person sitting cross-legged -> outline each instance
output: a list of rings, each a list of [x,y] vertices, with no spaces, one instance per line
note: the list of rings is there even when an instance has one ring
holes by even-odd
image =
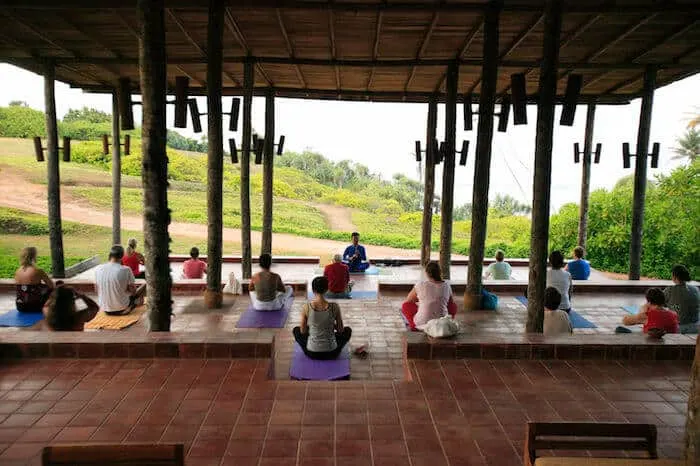
[[[683,265],[677,264],[672,269],[672,277],[674,285],[664,289],[664,294],[667,306],[678,314],[680,327],[680,333],[693,334],[698,334],[698,322],[700,311],[700,292],[697,286],[690,284],[691,278],[688,269]]]
[[[302,309],[301,324],[293,329],[293,336],[304,352],[310,359],[325,360],[337,359],[344,347],[350,340],[352,333],[351,328],[344,326],[340,308],[338,303],[325,301],[324,295],[328,289],[328,281],[323,275],[312,280],[312,290],[314,294],[313,300],[304,304]]]
[[[562,334],[569,334],[573,333],[572,325],[570,321],[569,316],[564,310],[559,309],[561,301],[561,295],[555,287],[549,287],[545,289],[544,302],[544,314],[543,335],[548,336]]]
[[[347,265],[342,262],[342,258],[340,254],[335,254],[332,263],[325,266],[323,275],[328,280],[328,291],[325,296],[328,298],[337,298],[339,299],[350,298],[353,284],[350,280],[349,269]]]
[[[135,281],[131,268],[122,265],[122,259],[125,251],[121,245],[114,245],[111,249],[109,255],[109,261],[97,267],[95,271],[95,285],[98,296],[98,302],[102,310],[109,315],[124,315],[130,313],[140,302],[146,290],[146,285],[144,284],[136,288]]]
[[[99,305],[89,297],[70,288],[65,286],[57,286],[54,290],[48,302],[46,314],[46,321],[49,327],[53,331],[83,331],[85,323],[93,319],[99,310]],[[83,310],[78,310],[76,304],[78,300],[82,301],[85,306]]]
[[[643,333],[659,337],[666,333],[679,333],[679,321],[677,313],[667,308],[666,307],[666,300],[663,291],[658,288],[650,288],[646,293],[646,304],[641,307],[639,313],[632,315],[627,315],[622,319],[625,326],[643,324]],[[618,327],[615,333],[629,333],[631,330],[624,327]]]
[[[431,320],[450,315],[453,317],[457,314],[457,306],[453,299],[450,284],[442,279],[440,269],[437,262],[431,261],[425,267],[426,280],[417,283],[408,295],[405,302],[402,305],[401,311],[408,323],[410,330],[422,330],[425,325]]]
[[[511,280],[511,275],[512,269],[509,263],[504,261],[505,256],[503,250],[497,250],[495,256],[496,262],[492,263],[488,266],[484,275],[484,278],[487,279],[491,277],[495,280]]]
[[[558,308],[567,312],[567,313],[571,311],[572,281],[571,274],[564,269],[564,258],[561,252],[556,250],[549,255],[549,261],[551,268],[547,271],[546,280],[547,287],[554,287],[561,294],[561,302]]]
[[[347,264],[351,273],[363,273],[371,266],[367,258],[365,248],[361,245],[359,243],[360,236],[358,232],[353,232],[351,236],[352,238],[352,244],[345,249],[343,256],[343,263]]]
[[[585,249],[578,245],[573,251],[574,259],[568,262],[565,268],[565,270],[569,272],[573,280],[588,280],[591,271],[589,262],[584,259]]]
[[[207,273],[207,263],[199,259],[199,250],[196,246],[190,249],[190,259],[186,260],[183,264],[183,269],[182,274],[184,279],[199,279],[203,278],[203,275]]]
[[[140,271],[140,266],[145,264],[145,259],[143,255],[136,250],[137,246],[137,240],[133,238],[128,240],[126,251],[123,258],[121,264],[130,268],[135,278],[141,279],[145,278],[145,272]]]
[[[37,255],[37,249],[34,247],[26,247],[22,249],[20,256],[20,266],[15,273],[16,295],[15,303],[17,311],[22,312],[41,312],[51,293],[54,288],[54,283],[47,273],[36,265]]]
[[[262,254],[259,258],[259,265],[262,270],[255,274],[251,279],[249,286],[249,294],[251,302],[255,310],[260,311],[275,311],[283,308],[287,299],[293,295],[293,290],[291,286],[285,286],[280,276],[270,271],[272,260],[270,254]]]

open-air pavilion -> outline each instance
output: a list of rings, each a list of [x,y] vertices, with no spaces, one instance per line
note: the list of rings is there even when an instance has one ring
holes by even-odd
[[[172,295],[168,227],[170,220],[167,198],[166,113],[170,93],[177,96],[176,126],[185,120],[183,101],[189,96],[206,95],[208,128],[208,274],[204,301],[211,310],[222,306],[222,174],[224,169],[223,96],[242,96],[241,178],[242,276],[251,276],[249,165],[256,151],[264,167],[264,203],[263,252],[272,252],[272,159],[275,154],[274,97],[427,103],[426,135],[406,135],[424,141],[426,163],[422,263],[430,257],[435,164],[444,163],[441,199],[440,265],[444,275],[450,277],[453,197],[457,148],[456,125],[471,126],[474,113],[476,140],[471,242],[463,308],[476,310],[481,296],[492,140],[496,119],[513,111],[515,124],[536,123],[531,241],[528,269],[528,315],[525,329],[529,334],[541,332],[548,242],[553,132],[558,124],[571,124],[577,104],[588,105],[584,148],[579,242],[585,244],[595,105],[618,105],[642,98],[638,134],[628,136],[636,157],[629,279],[639,281],[647,165],[654,160],[650,137],[654,90],[700,71],[700,4],[696,1],[617,0],[582,2],[558,0],[482,1],[339,1],[273,0],[244,1],[144,0],[0,0],[0,60],[45,75],[49,212],[54,276],[63,276],[58,140],[54,93],[55,79],[92,92],[113,93],[113,141],[120,141],[120,129],[133,127],[131,94],[141,94],[145,248],[150,330],[167,332],[171,327]],[[560,390],[585,380],[592,388],[601,379],[621,391],[634,385],[655,363],[635,367],[618,378],[613,373],[625,364],[547,363],[547,375],[534,376],[521,393],[506,364],[462,366],[433,362],[412,364],[413,377],[420,381],[419,398],[447,389],[450,403],[462,400],[461,382],[489,386],[488,377],[495,375],[513,400],[554,375]],[[407,387],[396,383],[365,389],[368,411],[390,391],[397,404],[410,456],[427,460],[427,454],[439,450],[449,464],[470,464],[449,453],[437,417],[448,412],[448,404],[429,407],[439,442],[414,453],[401,401],[412,400]],[[684,345],[657,347],[637,338],[634,345],[598,340],[597,348],[616,345],[606,350],[577,351],[575,359],[691,359],[689,336]],[[547,341],[531,334],[525,341],[493,340],[476,352],[484,359],[518,358],[527,345],[527,359],[569,359],[568,343],[552,342],[561,352],[547,351]],[[698,382],[682,382],[689,365],[668,362],[657,386],[645,386],[643,398],[671,406],[672,400],[653,390],[681,391],[676,404],[698,392]],[[419,341],[412,357],[470,359],[475,341],[435,346],[425,353],[427,343]],[[251,117],[253,95],[266,97],[264,143],[253,148]],[[114,241],[120,242],[120,145],[113,145]],[[265,375],[259,366],[242,364],[239,378],[231,365],[211,373],[254,384]],[[698,431],[694,401],[688,410],[689,461],[697,460]],[[159,364],[143,365],[128,362],[105,371],[134,368],[143,373],[169,374],[148,389],[161,386],[174,369],[158,370]],[[516,464],[518,458],[490,459],[484,452],[498,452],[496,442],[474,437],[487,464]],[[591,414],[568,416],[563,409],[545,420],[619,420]],[[445,104],[445,135],[436,135],[437,105]],[[371,443],[369,464],[382,464],[382,449]],[[328,387],[305,384],[302,391],[308,400]],[[259,390],[296,393],[300,388],[281,384]],[[601,396],[598,400],[606,405],[642,400]],[[155,335],[149,344],[193,343]],[[510,413],[491,412],[503,433]],[[683,424],[676,416],[665,435],[680,435]],[[537,419],[535,402],[520,414],[526,419]],[[273,425],[270,405],[260,402],[265,421]],[[14,369],[18,384],[30,375],[23,366]],[[351,457],[355,452],[339,453],[338,443],[326,457]],[[343,401],[348,394],[331,387],[332,400]],[[205,357],[205,342],[201,342],[190,355]],[[554,121],[556,105],[565,106],[561,122]],[[248,352],[247,357],[269,357],[270,350]],[[539,371],[528,360],[516,369]],[[244,450],[245,438],[226,438]],[[65,363],[77,373],[88,374],[83,366]],[[336,440],[342,417],[339,410],[335,418]],[[303,465],[304,433],[297,459]],[[645,284],[625,283],[632,290],[642,290]],[[469,402],[457,411],[469,417]],[[13,335],[7,341],[20,345],[21,336]],[[242,343],[255,348],[258,336]],[[628,423],[643,417],[626,416]],[[281,400],[273,395],[258,400]],[[248,399],[245,409],[255,409]],[[33,343],[46,344],[39,336]]]

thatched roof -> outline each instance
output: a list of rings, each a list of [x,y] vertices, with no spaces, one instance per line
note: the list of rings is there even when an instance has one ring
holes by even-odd
[[[449,60],[460,59],[459,94],[479,94],[483,37],[483,1],[353,0],[349,1],[307,0],[229,0],[226,8],[224,48],[224,94],[240,94],[243,78],[243,60],[247,55],[256,58],[255,88],[274,86],[278,95],[314,98],[425,101],[430,93],[443,92],[445,74]],[[661,1],[657,0],[565,0],[561,39],[559,96],[563,94],[567,75],[574,73],[583,75],[583,96],[605,102],[626,101],[640,94],[645,65],[659,65],[658,84],[664,85],[700,71],[700,2],[696,0]],[[137,86],[138,27],[134,0],[0,0],[0,59],[40,73],[42,59],[53,58],[57,64],[57,78],[73,86],[96,91],[112,89],[119,76],[130,77]],[[498,93],[508,93],[511,73],[526,72],[528,94],[536,94],[543,37],[543,0],[506,1],[500,22],[501,64],[499,68]],[[190,76],[193,92],[205,93],[207,20],[206,2],[194,0],[166,0],[168,76],[173,87],[176,76]]]

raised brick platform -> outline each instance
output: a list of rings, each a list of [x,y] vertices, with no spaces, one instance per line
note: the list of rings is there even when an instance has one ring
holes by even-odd
[[[433,339],[420,332],[411,332],[406,334],[406,351],[408,359],[504,359],[545,360],[549,359],[572,360],[637,360],[652,361],[659,360],[692,361],[695,353],[696,335],[667,335],[661,340],[655,340],[640,334],[608,335],[579,335],[548,337],[532,334],[477,335],[471,334],[461,334],[449,339]]]
[[[672,281],[664,280],[648,280],[642,281],[620,280],[605,282],[581,281],[575,280],[574,285],[574,294],[614,293],[629,294],[643,294],[650,288],[658,287],[663,288],[674,285]],[[512,280],[508,281],[494,280],[484,280],[484,287],[494,293],[524,294],[528,285],[528,281]],[[403,280],[380,280],[378,285],[379,291],[408,293],[415,286],[415,281]],[[463,294],[466,289],[466,281],[450,281],[453,293]]]

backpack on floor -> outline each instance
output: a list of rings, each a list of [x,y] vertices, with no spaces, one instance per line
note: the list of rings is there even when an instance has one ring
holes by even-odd
[[[481,309],[486,310],[496,310],[498,307],[498,297],[494,294],[489,292],[485,289],[482,289]]]

